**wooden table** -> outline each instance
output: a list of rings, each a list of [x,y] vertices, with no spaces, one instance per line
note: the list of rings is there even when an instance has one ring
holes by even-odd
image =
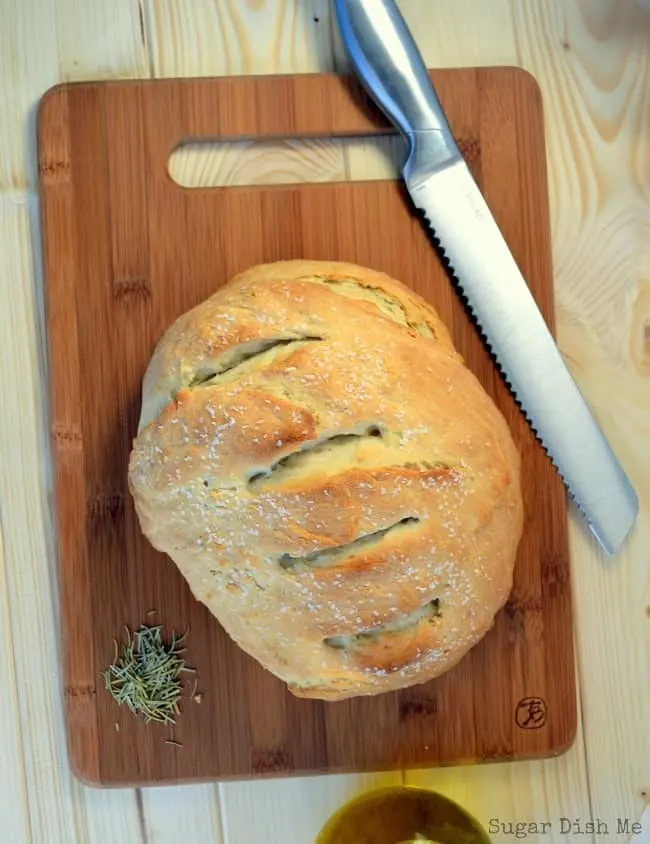
[[[572,511],[571,536],[581,721],[575,746],[564,756],[541,762],[417,772],[127,790],[89,790],[71,778],[66,760],[58,664],[57,592],[54,571],[50,477],[47,448],[46,377],[42,322],[42,281],[34,164],[34,105],[45,90],[58,81],[104,78],[332,70],[345,68],[327,0],[73,0],[0,0],[0,373],[7,389],[0,411],[0,813],[3,840],[15,844],[170,844],[185,840],[229,844],[308,844],[331,812],[352,795],[375,785],[402,781],[426,784],[457,799],[488,825],[491,819],[501,825],[494,841],[515,841],[509,823],[546,822],[545,835],[528,834],[531,842],[573,841],[561,819],[580,820],[580,842],[629,840],[634,823],[643,817],[646,836],[650,829],[650,711],[650,15],[630,0],[406,0],[401,4],[430,66],[519,65],[533,72],[542,87],[546,112],[560,347],[630,475],[642,502],[635,534],[617,559],[605,561]],[[202,160],[191,150],[173,160],[172,169],[181,182],[270,181],[286,166],[303,178],[359,177],[376,172],[382,160],[372,149],[321,143],[266,151],[221,148]],[[588,822],[607,824],[609,833],[591,834]]]

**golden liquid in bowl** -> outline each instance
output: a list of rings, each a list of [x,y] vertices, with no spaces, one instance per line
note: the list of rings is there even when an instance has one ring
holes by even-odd
[[[376,790],[363,795],[349,802],[330,818],[316,840],[316,844],[426,844],[489,844],[490,840],[481,825],[458,805],[447,798],[427,789],[408,786],[396,786]]]
[[[399,842],[399,844],[440,844],[440,842],[435,842],[432,840],[418,834],[415,838],[408,840],[410,841]]]

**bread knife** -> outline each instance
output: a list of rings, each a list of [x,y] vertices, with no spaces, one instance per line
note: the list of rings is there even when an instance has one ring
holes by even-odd
[[[409,151],[401,174],[413,204],[420,213],[464,296],[511,392],[549,456],[596,539],[609,556],[617,552],[632,529],[638,513],[638,500],[633,488],[575,382],[493,216],[458,147],[417,46],[394,0],[333,0],[342,40],[355,72],[372,98],[405,138]]]

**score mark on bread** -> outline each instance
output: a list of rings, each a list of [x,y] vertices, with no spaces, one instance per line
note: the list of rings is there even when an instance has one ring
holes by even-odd
[[[291,261],[249,268],[170,326],[159,342],[144,376],[142,414],[129,465],[129,483],[142,529],[153,545],[170,556],[192,589],[239,645],[299,695],[333,700],[382,692],[424,682],[452,668],[485,634],[508,597],[523,520],[518,454],[505,420],[454,348],[448,330],[430,306],[400,282],[367,268],[333,262]]]
[[[281,556],[278,562],[282,568],[296,571],[300,567],[310,567],[314,568],[338,565],[351,557],[357,552],[366,550],[370,547],[377,544],[390,533],[410,525],[420,523],[419,517],[405,517],[393,524],[357,538],[347,543],[313,551],[301,556],[296,556],[286,553]]]
[[[240,372],[232,373],[237,369],[246,365],[259,365],[268,360],[273,360],[276,355],[269,355],[268,353],[280,348],[297,347],[304,343],[322,341],[322,337],[303,337],[279,338],[265,338],[242,343],[228,350],[211,366],[202,366],[188,384],[189,388],[214,385],[216,379],[226,374],[241,376]]]
[[[358,431],[339,432],[322,436],[305,442],[295,451],[289,453],[272,463],[268,468],[261,470],[254,470],[249,474],[248,481],[249,486],[259,486],[260,482],[276,479],[281,472],[284,479],[304,473],[306,467],[313,468],[315,464],[326,464],[327,460],[322,459],[334,457],[333,452],[339,448],[348,452],[357,451],[360,441],[369,437],[382,437],[380,425],[372,424],[367,426],[363,425]],[[341,454],[337,454],[337,459],[343,463]],[[349,458],[351,454],[345,454]]]

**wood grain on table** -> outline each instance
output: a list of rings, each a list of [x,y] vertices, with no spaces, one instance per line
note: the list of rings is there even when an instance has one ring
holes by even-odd
[[[430,67],[511,64],[530,69],[542,86],[546,115],[559,345],[635,484],[641,500],[639,523],[625,550],[612,562],[602,558],[575,513],[571,512],[572,567],[582,725],[571,751],[551,761],[425,772],[108,791],[86,789],[71,778],[65,757],[51,510],[51,482],[47,451],[41,267],[34,169],[34,112],[39,96],[58,81],[100,78],[328,70],[344,67],[327,0],[87,0],[2,0],[0,7],[0,366],[6,397],[0,408],[0,689],[0,818],[5,841],[62,844],[166,844],[184,839],[225,844],[310,843],[330,812],[359,791],[391,781],[425,782],[458,799],[484,821],[553,821],[553,830],[539,841],[565,841],[559,818],[603,819],[611,835],[581,835],[581,842],[629,839],[617,834],[617,818],[639,819],[650,796],[650,405],[650,16],[632,0],[406,0],[401,3]],[[173,165],[195,182],[245,168],[250,181],[269,178],[268,170],[284,167],[284,151],[268,156],[249,152],[242,166],[233,163],[233,150],[216,152],[208,163],[188,152]],[[323,158],[333,172],[367,176],[378,156],[359,143],[353,151],[335,145],[289,149],[292,165],[311,175]],[[515,840],[501,832],[494,841]]]

